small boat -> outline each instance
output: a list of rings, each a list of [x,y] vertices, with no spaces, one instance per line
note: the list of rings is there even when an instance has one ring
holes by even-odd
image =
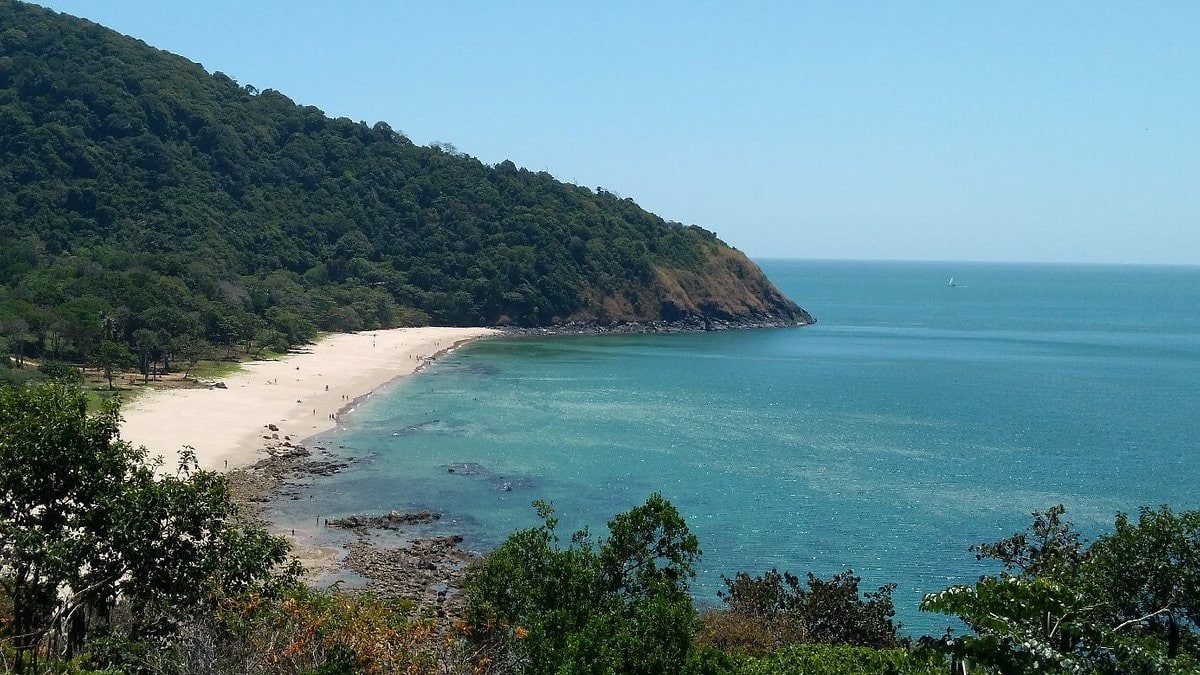
[[[957,285],[953,276],[951,276],[947,284],[948,287],[956,287]]]

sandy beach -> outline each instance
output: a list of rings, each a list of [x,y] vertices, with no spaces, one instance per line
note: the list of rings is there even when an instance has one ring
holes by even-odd
[[[226,388],[156,390],[139,397],[122,410],[121,438],[135,445],[146,446],[151,456],[162,455],[169,471],[178,464],[178,452],[186,445],[194,448],[201,468],[220,470],[238,468],[255,462],[263,445],[263,436],[275,433],[296,441],[336,427],[339,415],[353,408],[355,400],[397,377],[413,373],[429,360],[467,341],[497,332],[489,329],[428,327],[395,329],[331,335],[277,360],[248,362],[238,372],[221,380]],[[278,427],[278,432],[267,429],[271,423]]]

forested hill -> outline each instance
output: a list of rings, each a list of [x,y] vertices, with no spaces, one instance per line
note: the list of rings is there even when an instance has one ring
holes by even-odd
[[[0,321],[21,321],[32,336],[57,321],[68,344],[86,337],[88,321],[105,316],[106,326],[90,328],[127,341],[141,328],[167,335],[194,330],[215,342],[248,340],[258,331],[295,344],[317,329],[350,330],[417,323],[538,326],[575,321],[600,323],[665,320],[804,323],[812,318],[778,292],[751,261],[703,229],[670,223],[609,192],[567,184],[506,162],[490,167],[447,146],[419,147],[387,125],[329,118],[315,107],[297,105],[280,91],[256,89],[93,23],[22,3],[0,0]]]

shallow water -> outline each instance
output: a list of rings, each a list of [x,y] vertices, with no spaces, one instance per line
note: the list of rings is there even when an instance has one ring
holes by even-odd
[[[459,531],[468,547],[486,551],[515,529],[536,523],[530,501],[547,498],[560,510],[563,534],[585,525],[602,532],[605,519],[659,491],[680,509],[705,550],[695,591],[701,600],[713,600],[722,575],[776,568],[827,575],[852,566],[871,587],[895,580],[897,613],[910,633],[937,632],[947,621],[916,611],[921,594],[975,578],[983,569],[965,549],[969,544],[998,539],[1027,525],[1030,511],[1065,502],[1069,519],[1093,535],[1111,526],[1114,513],[1166,502],[1181,510],[1198,508],[1200,357],[1200,268],[803,261],[765,261],[761,265],[782,290],[817,317],[819,324],[804,328],[660,336],[569,337],[483,340],[372,396],[349,418],[348,427],[320,438],[320,442],[359,461],[344,473],[314,482],[307,499],[274,503],[271,516],[301,526],[348,513],[433,508],[447,516],[426,532]]]

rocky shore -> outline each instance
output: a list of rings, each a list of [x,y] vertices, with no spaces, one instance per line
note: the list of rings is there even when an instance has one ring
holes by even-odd
[[[347,568],[368,580],[366,588],[382,598],[407,600],[414,603],[419,613],[441,617],[461,617],[465,606],[465,600],[460,592],[466,568],[475,556],[457,547],[463,538],[458,535],[415,539],[405,546],[392,548],[379,547],[370,541],[367,534],[359,534],[358,539],[347,547],[349,552],[343,563]]]
[[[265,425],[263,457],[250,466],[231,470],[226,474],[229,480],[233,498],[240,503],[253,505],[264,503],[275,497],[289,497],[299,500],[298,486],[287,487],[289,480],[313,476],[334,474],[348,467],[352,461],[344,462],[313,458],[313,451],[302,445],[294,444],[290,436],[281,436],[274,425]],[[327,448],[316,445],[315,449],[318,454],[328,457],[333,457]]]
[[[421,615],[459,617],[464,609],[464,601],[459,591],[467,565],[476,556],[459,548],[463,537],[457,535],[410,539],[402,546],[391,547],[380,545],[376,536],[383,531],[402,535],[414,528],[440,520],[442,515],[435,511],[402,512],[394,511],[381,515],[353,515],[323,522],[323,526],[345,530],[355,536],[345,547],[346,555],[341,560],[327,560],[304,549],[293,550],[307,565],[309,583],[319,584],[323,579],[344,571],[353,572],[365,580],[365,588],[379,597],[410,601]],[[350,466],[354,461],[334,461],[332,452],[319,445],[310,449],[268,427],[264,427],[263,457],[248,467],[232,470],[228,474],[234,498],[250,507],[249,517],[262,523],[261,509],[255,507],[273,499],[301,499],[306,478],[336,473]],[[311,560],[324,560],[325,564],[312,564]]]
[[[477,556],[458,547],[463,537],[456,535],[423,538],[407,536],[442,517],[435,511],[404,512],[394,511],[384,514],[360,514],[319,522],[320,526],[344,530],[354,538],[340,551],[307,549],[293,541],[295,554],[307,565],[309,582],[319,584],[340,573],[350,572],[364,579],[366,589],[384,598],[407,600],[425,615],[460,616],[465,602],[460,591],[467,565]],[[349,467],[355,460],[342,458],[323,446],[306,447],[273,424],[262,426],[259,459],[248,466],[227,471],[234,498],[249,507],[249,517],[263,524],[261,505],[273,499],[302,499],[311,477],[335,474]],[[790,317],[759,316],[730,320],[696,317],[673,321],[605,323],[599,322],[574,322],[539,328],[502,328],[502,334],[517,337],[569,335],[680,333],[741,329],[793,327],[815,323],[807,313]],[[462,464],[448,466],[449,472],[467,475],[486,475],[486,470],[476,465]],[[492,475],[499,489],[510,490],[512,482]],[[402,540],[403,546],[383,546],[384,533],[388,540]]]
[[[793,317],[751,316],[726,319],[697,316],[692,316],[673,321],[662,320],[640,322],[636,321],[624,322],[577,321],[541,327],[496,327],[504,335],[519,337],[534,337],[558,335],[637,334],[660,334],[706,332],[729,330],[777,328],[805,326],[816,323],[816,319],[801,309],[799,314]]]

